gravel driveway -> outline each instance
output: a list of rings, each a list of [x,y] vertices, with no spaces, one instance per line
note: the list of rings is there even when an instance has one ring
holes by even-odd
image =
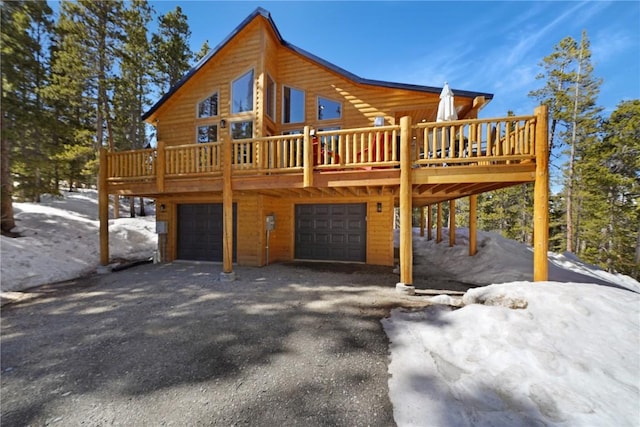
[[[388,342],[379,320],[395,305],[421,305],[418,298],[403,297],[393,289],[398,278],[389,268],[350,266],[324,268],[320,265],[273,265],[262,268],[237,267],[237,281],[228,283],[218,281],[221,266],[214,264],[175,263],[163,265],[148,264],[121,271],[37,289],[38,298],[2,307],[1,344],[2,394],[2,426],[59,425],[195,426],[200,425],[305,426],[395,426],[387,385]]]

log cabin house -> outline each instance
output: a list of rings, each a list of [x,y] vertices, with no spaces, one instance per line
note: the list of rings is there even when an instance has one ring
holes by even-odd
[[[157,128],[157,147],[131,151],[101,151],[99,190],[101,264],[109,264],[108,195],[142,196],[155,199],[161,261],[186,260],[222,261],[222,279],[233,280],[233,263],[254,266],[293,260],[317,260],[394,266],[394,208],[400,207],[400,285],[412,287],[412,209],[470,197],[470,255],[475,254],[475,206],[477,193],[535,181],[534,280],[547,279],[548,212],[547,113],[543,106],[528,116],[480,119],[477,112],[493,98],[492,94],[454,89],[458,121],[435,122],[442,88],[363,79],[283,40],[268,11],[258,8],[178,82],[142,118]]]

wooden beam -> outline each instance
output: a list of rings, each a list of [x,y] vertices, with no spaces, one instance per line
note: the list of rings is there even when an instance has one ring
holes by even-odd
[[[469,198],[469,255],[472,256],[477,253],[477,195],[470,195]]]
[[[416,188],[416,192],[421,195],[422,194],[430,190],[433,186],[433,184],[422,184],[424,185],[420,185]]]
[[[425,225],[425,207],[423,206],[424,207],[420,207],[420,236],[423,237],[424,237]]]
[[[442,205],[439,201],[437,204],[436,226],[436,243],[438,243],[442,242]]]
[[[456,229],[455,214],[455,205],[456,207],[455,199],[449,200],[449,246],[451,247],[455,245],[455,233]]]
[[[469,183],[492,182],[531,182],[535,181],[535,164],[531,163],[525,164],[478,166],[471,168],[460,167],[438,168],[418,168],[413,171],[412,178],[414,184],[448,184]]]
[[[232,141],[228,140],[223,142],[223,233],[223,274],[232,279],[233,267],[233,202],[232,179]]]
[[[109,262],[109,233],[108,229],[109,209],[109,198],[107,177],[108,163],[107,150],[101,147],[99,155],[99,179],[98,186],[99,216],[99,229],[100,251],[100,264],[106,266]]]
[[[304,132],[303,136],[304,154],[303,165],[304,169],[303,176],[303,184],[304,188],[313,186],[313,148],[312,139],[310,135],[310,127],[305,125],[303,132]]]
[[[432,205],[428,205],[426,206],[427,212],[427,237],[428,241],[433,239],[432,232]]]
[[[445,193],[449,194],[457,192],[459,192],[463,189],[467,187],[470,184],[466,183],[460,183],[458,184],[450,185],[446,188]]]
[[[533,281],[548,281],[548,263],[549,231],[549,177],[548,164],[549,160],[548,143],[548,106],[541,105],[535,109],[536,121],[535,149],[536,153],[536,177],[534,187],[534,230],[533,228],[534,252]]]
[[[400,142],[400,241],[400,282],[405,285],[412,285],[413,279],[412,224],[412,181],[411,176],[412,172],[411,157],[411,117],[405,116],[400,119],[400,131],[401,135]]]
[[[157,143],[157,147],[156,151],[157,155],[155,166],[156,170],[156,185],[158,193],[161,193],[165,191],[165,185],[164,187],[165,179],[166,153],[164,141],[160,140]]]
[[[120,216],[119,195],[115,194],[113,196],[113,218],[116,219],[120,218]]]

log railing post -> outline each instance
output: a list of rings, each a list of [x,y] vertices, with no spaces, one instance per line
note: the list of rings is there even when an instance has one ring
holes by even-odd
[[[411,143],[411,117],[405,116],[400,119],[400,196],[399,200],[400,210],[400,283],[396,284],[396,289],[403,293],[410,294],[415,294],[415,289],[412,284],[413,278],[412,223],[412,176]]]
[[[534,248],[533,281],[544,281],[548,280],[548,254],[547,256],[549,241],[549,175],[548,164],[549,160],[548,137],[548,106],[541,105],[535,109],[536,121],[535,149],[536,173],[534,187],[534,217],[533,238]]]
[[[100,252],[100,264],[106,266],[109,262],[109,233],[108,228],[109,210],[108,177],[108,156],[105,148],[101,148],[99,155],[99,177],[98,186],[99,216],[99,230]]]
[[[304,132],[303,137],[304,154],[303,165],[303,184],[304,188],[308,188],[313,186],[313,148],[312,139],[310,135],[310,127],[305,125],[303,132]]]
[[[157,155],[155,167],[156,177],[156,185],[158,192],[163,192],[164,190],[165,169],[166,165],[166,158],[165,143],[161,140],[157,142],[156,154]]]

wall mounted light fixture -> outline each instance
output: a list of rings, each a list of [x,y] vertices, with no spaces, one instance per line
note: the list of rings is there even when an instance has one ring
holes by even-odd
[[[380,213],[382,212],[382,204],[383,203],[379,202],[377,204],[377,212]]]
[[[226,124],[227,124],[225,119],[221,119],[220,122],[220,126],[223,130],[224,129],[226,128]]]

